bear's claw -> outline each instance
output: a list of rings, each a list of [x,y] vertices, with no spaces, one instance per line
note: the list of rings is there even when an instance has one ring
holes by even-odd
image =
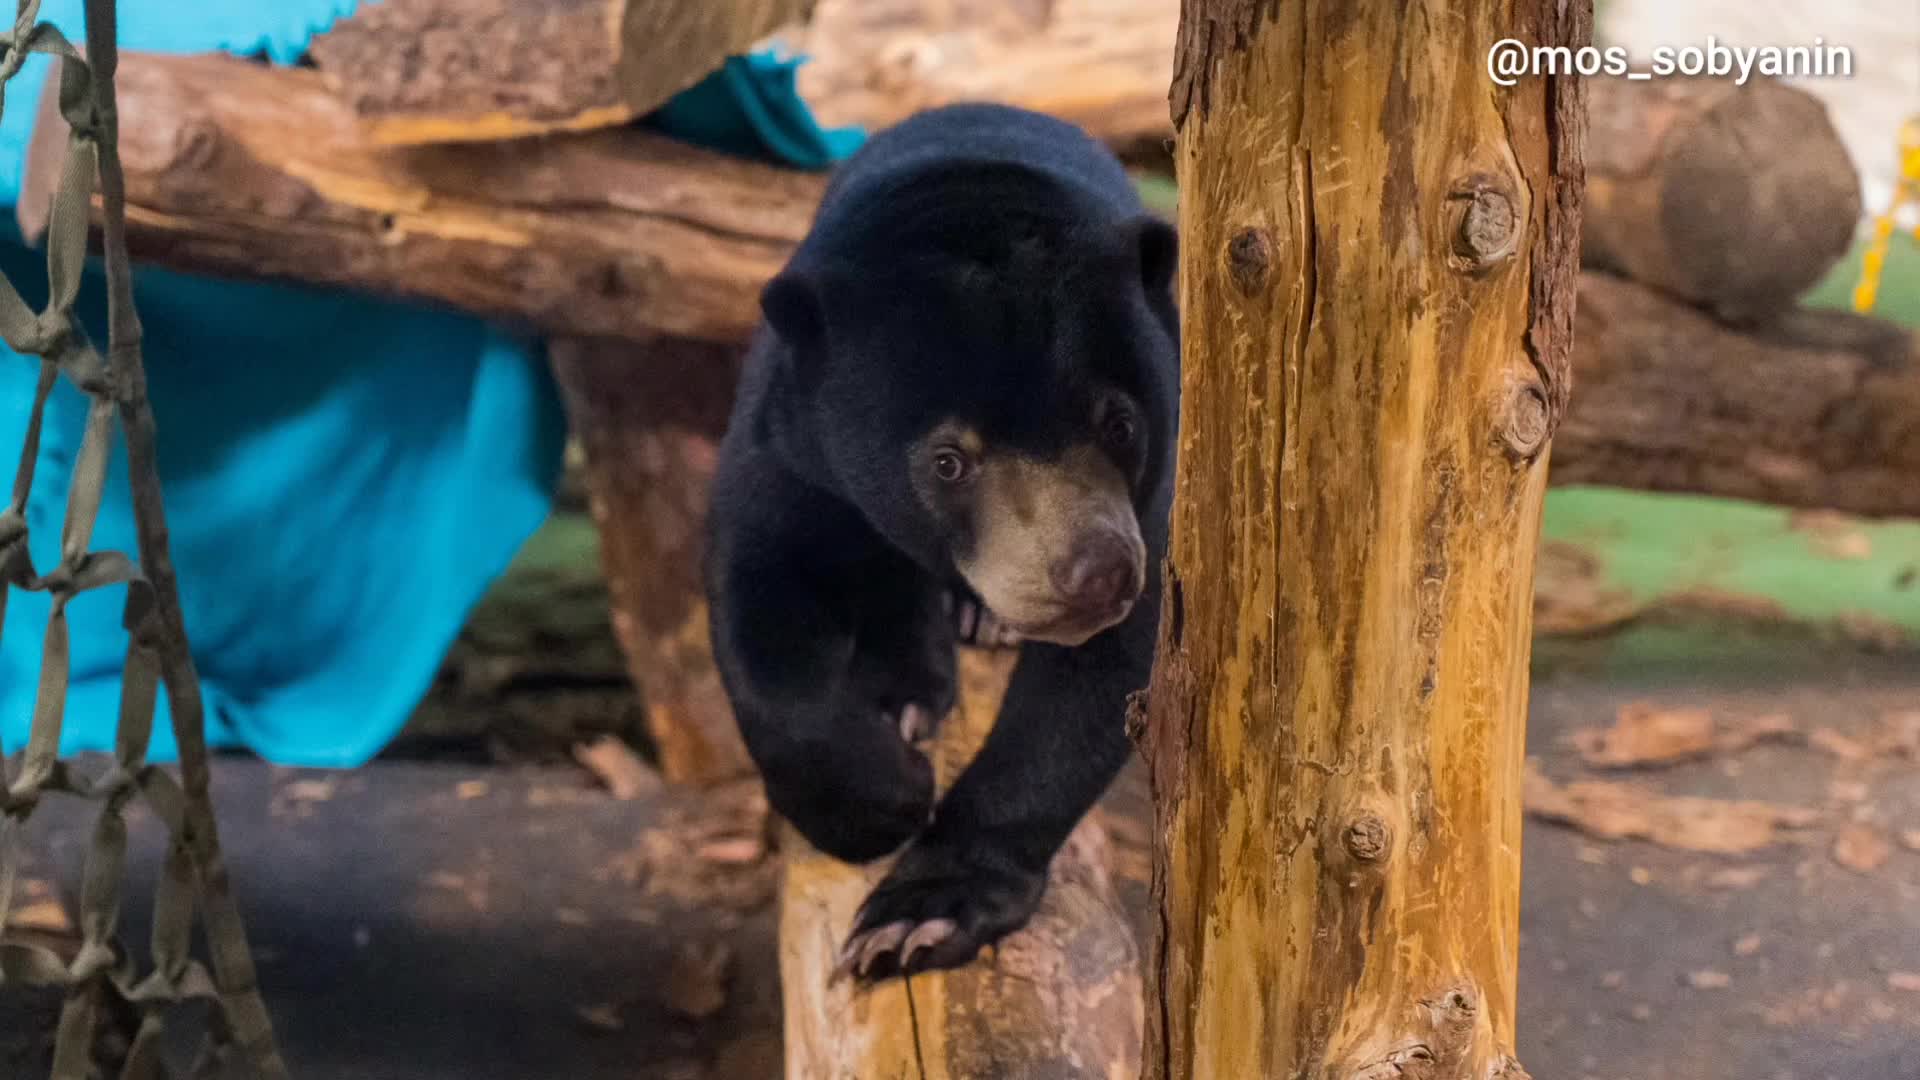
[[[971,962],[982,949],[1022,926],[1036,909],[1044,884],[1044,876],[966,864],[936,845],[914,845],[862,905],[835,969],[834,981],[849,975],[864,983],[939,968],[955,968]]]
[[[931,709],[918,703],[909,703],[899,713],[898,722],[900,737],[909,744],[919,744],[931,738],[934,732],[938,718],[934,714]]]

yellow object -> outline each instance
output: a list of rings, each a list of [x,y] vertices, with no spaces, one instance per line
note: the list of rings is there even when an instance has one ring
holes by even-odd
[[[1903,123],[1899,135],[1899,172],[1893,197],[1885,213],[1876,219],[1873,238],[1863,257],[1861,277],[1853,293],[1852,303],[1855,310],[1863,313],[1871,310],[1874,306],[1890,240],[1895,228],[1895,216],[1902,206],[1911,203],[1920,208],[1920,113]],[[1913,231],[1916,241],[1920,241],[1920,226]]]

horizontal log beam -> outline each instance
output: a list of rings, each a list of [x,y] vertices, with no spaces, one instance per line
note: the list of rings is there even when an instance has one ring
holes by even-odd
[[[337,286],[446,304],[560,336],[611,337],[649,343],[670,336],[729,346],[743,343],[758,320],[757,292],[803,235],[825,179],[716,154],[638,131],[614,130],[509,143],[385,149],[368,145],[350,112],[307,71],[278,70],[218,56],[166,57],[133,53],[121,63],[122,155],[127,167],[130,242],[141,259],[190,271]],[[1801,314],[1768,329],[1731,327],[1686,304],[1608,274],[1583,273],[1574,366],[1580,389],[1554,444],[1552,480],[1735,496],[1798,506],[1828,506],[1872,516],[1920,516],[1920,370],[1911,334],[1868,318]],[[30,234],[44,215],[46,180],[56,174],[64,135],[44,113],[31,150],[20,215]]]
[[[1574,340],[1575,391],[1568,417],[1552,440],[1552,481],[1728,496],[1800,507],[1825,507],[1864,515],[1920,517],[1920,353],[1914,334],[1885,322],[1841,312],[1798,312],[1765,330],[1739,331],[1649,288],[1604,273],[1586,272],[1580,280]]]
[[[311,70],[278,69],[218,55],[179,56],[127,53],[119,66],[121,154],[127,174],[129,244],[138,259],[201,273],[333,286],[444,304],[558,334],[650,339],[661,334],[729,344],[746,338],[758,316],[757,291],[799,241],[824,187],[824,178],[705,151],[651,133],[622,129],[505,142],[386,148],[371,144],[350,109]],[[20,217],[30,236],[41,226],[66,137],[57,112],[43,107],[30,148]]]

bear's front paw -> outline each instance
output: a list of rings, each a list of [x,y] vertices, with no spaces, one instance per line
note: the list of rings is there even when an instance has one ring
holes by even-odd
[[[928,826],[934,807],[935,787],[932,765],[925,755],[907,741],[904,720],[888,717],[847,736],[847,745],[813,753],[799,753],[759,761],[771,807],[790,822],[815,849],[848,863],[864,863],[898,850]]]
[[[1045,887],[1045,875],[969,859],[966,852],[924,839],[909,848],[862,905],[836,966],[834,979],[850,975],[867,982],[938,968],[965,966],[985,947],[1024,925],[1036,909]]]

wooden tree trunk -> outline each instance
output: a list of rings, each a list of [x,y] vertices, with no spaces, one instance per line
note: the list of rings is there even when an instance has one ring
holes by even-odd
[[[1182,189],[1183,427],[1161,643],[1148,702],[1148,746],[1156,797],[1158,934],[1149,956],[1147,1075],[1162,1080],[1257,1078],[1476,1080],[1524,1076],[1513,1051],[1523,756],[1533,560],[1551,437],[1567,401],[1581,166],[1582,88],[1572,76],[1490,86],[1483,58],[1497,39],[1577,46],[1588,40],[1592,9],[1579,0],[1464,0],[1428,17],[1389,0],[1273,5],[1256,0],[1187,0],[1172,95]]]
[[[789,1080],[1106,1080],[1134,1075],[1141,1046],[1141,985],[1137,947],[1106,870],[1108,842],[1097,821],[1083,821],[1052,865],[1047,893],[1034,920],[974,963],[958,970],[926,973],[860,990],[850,980],[830,981],[841,944],[858,906],[884,869],[851,867],[813,851],[789,828],[782,836],[787,863],[780,910],[780,951]],[[964,651],[961,658],[962,691],[959,706],[942,728],[935,754],[936,772],[943,786],[955,777],[991,728],[1016,654]]]
[[[310,54],[329,85],[365,122],[373,142],[388,145],[485,140],[616,125],[642,115],[694,84],[776,27],[805,16],[814,0],[545,0],[382,0],[355,13],[312,41]]]
[[[1819,98],[1763,76],[1740,86],[1727,79],[1594,80],[1591,86],[1591,133],[1583,259],[1588,265],[1625,274],[1735,322],[1763,321],[1782,312],[1817,282],[1848,250],[1861,224],[1862,198],[1858,175]]]
[[[649,343],[601,339],[560,339],[549,342],[548,353],[574,430],[584,451],[590,510],[597,526],[612,604],[614,630],[642,695],[647,722],[666,779],[680,782],[710,782],[745,775],[752,769],[713,661],[702,575],[705,518],[711,481],[739,370],[739,349],[664,339]]]

